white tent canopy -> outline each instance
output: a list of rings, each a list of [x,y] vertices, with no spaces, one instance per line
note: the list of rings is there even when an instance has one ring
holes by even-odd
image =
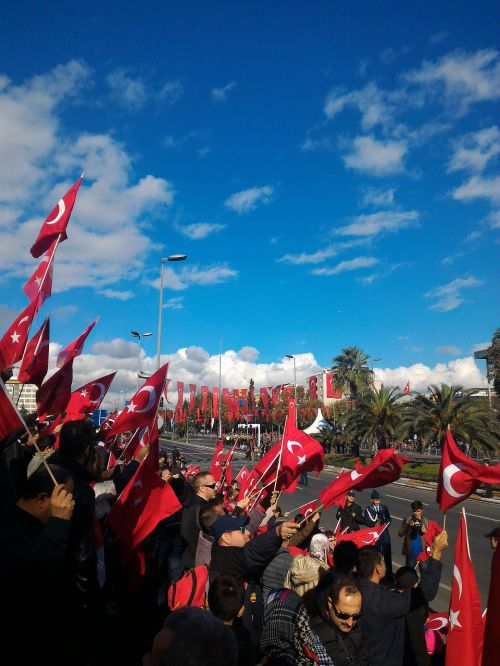
[[[305,434],[317,434],[326,429],[330,431],[334,429],[334,428],[324,417],[320,408],[318,408],[318,412],[314,421],[308,428],[304,429]]]

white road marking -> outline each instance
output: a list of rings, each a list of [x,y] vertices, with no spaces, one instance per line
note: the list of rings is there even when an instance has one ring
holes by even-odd
[[[486,520],[497,523],[499,523],[499,520],[494,518],[490,518],[485,516],[481,516],[476,514],[470,513],[466,511],[466,515]]]
[[[411,501],[407,498],[400,497],[398,496],[394,496],[389,494],[385,494],[384,492],[384,496],[405,501]],[[428,506],[429,506],[429,503],[423,502],[422,503],[423,505]]]

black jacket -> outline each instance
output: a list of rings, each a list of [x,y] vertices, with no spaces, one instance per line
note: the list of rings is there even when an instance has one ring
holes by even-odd
[[[340,529],[342,530],[348,527],[348,532],[358,531],[360,529],[360,525],[364,525],[363,511],[360,505],[354,502],[349,506],[343,507],[339,507],[335,518],[340,521]]]
[[[388,507],[384,504],[380,504],[377,511],[373,504],[365,508],[363,517],[364,519],[364,524],[368,527],[372,527],[385,524],[390,524],[392,520]],[[391,539],[389,530],[388,528],[383,531],[379,541],[382,544],[391,544]]]
[[[363,615],[359,623],[368,646],[370,666],[403,666],[405,640],[405,617],[410,609],[410,590],[400,593],[368,580],[359,580],[359,586],[363,596],[362,609]]]
[[[199,519],[199,512],[201,507],[208,501],[196,494],[192,494],[188,499],[184,506],[181,522],[181,532],[183,553],[182,554],[182,564],[187,569],[194,568],[200,528]]]

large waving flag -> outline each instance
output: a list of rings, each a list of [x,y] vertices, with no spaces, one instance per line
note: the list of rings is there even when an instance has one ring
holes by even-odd
[[[52,293],[53,265],[53,259],[58,242],[54,241],[44,255],[38,266],[34,272],[24,285],[23,290],[31,302],[36,301],[36,310],[37,312],[44,302]]]
[[[463,509],[455,550],[452,587],[450,600],[449,627],[447,638],[446,657],[445,662],[446,666],[481,666],[481,658],[484,626],[481,611],[480,600],[474,570],[470,556],[465,512]]]
[[[66,229],[68,224],[80,185],[82,181],[82,176],[77,181],[59,201],[46,219],[41,228],[37,238],[30,251],[33,257],[37,258],[49,248],[53,241],[57,240],[61,242],[67,239]]]
[[[284,432],[280,466],[279,473],[279,486],[285,488],[289,486],[304,472],[319,472],[323,469],[324,463],[324,450],[322,445],[315,439],[311,437],[303,431],[295,428],[295,404],[294,400],[289,400],[289,412],[286,427]]]
[[[116,374],[116,371],[107,375],[89,382],[77,389],[72,393],[66,409],[68,420],[76,420],[83,419],[84,415],[91,413],[99,408]]]
[[[68,361],[75,358],[81,354],[85,341],[98,320],[97,318],[89,324],[80,336],[73,341],[66,347],[59,352],[57,359],[56,365],[59,369]]]
[[[37,412],[40,421],[43,421],[47,415],[58,415],[64,412],[71,396],[71,388],[73,376],[73,358],[72,358],[60,368],[47,380],[43,383],[36,393]]]
[[[407,462],[408,458],[397,454],[394,449],[383,449],[378,451],[373,460],[368,466],[364,467],[358,463],[353,471],[347,471],[342,474],[324,489],[320,492],[320,500],[324,508],[328,508],[342,501],[347,491],[352,488],[360,490],[379,487],[394,482],[400,478],[403,465]]]
[[[487,610],[484,635],[484,643],[482,661],[482,666],[498,666],[498,660],[500,653],[500,633],[499,629],[500,625],[500,544],[497,542],[496,550],[493,557]]]
[[[19,382],[26,384],[30,383],[40,387],[47,373],[49,358],[49,319],[47,318],[37,332],[32,338],[27,345],[18,376]]]
[[[26,345],[30,329],[35,315],[36,307],[36,301],[28,305],[16,318],[4,335],[0,341],[0,368],[5,368],[11,366],[22,358]]]
[[[132,431],[152,423],[153,419],[157,412],[159,403],[163,390],[168,369],[168,363],[160,367],[144,384],[136,393],[132,398],[107,432],[106,439],[124,432]]]
[[[355,543],[358,548],[368,545],[375,545],[379,539],[382,533],[389,525],[388,523],[384,524],[384,525],[366,528],[353,532],[342,534],[338,534],[336,538],[338,544],[342,541],[351,541]]]
[[[211,465],[210,471],[212,475],[216,481],[220,481],[222,474],[223,455],[224,441],[222,438],[221,440],[216,442],[216,447]]]
[[[455,443],[450,430],[447,430],[446,437],[443,443],[443,447],[438,480],[436,499],[441,511],[445,512],[468,497],[483,483],[500,484],[500,465],[488,466],[473,461],[460,451]]]
[[[0,441],[4,439],[16,431],[27,428],[22,417],[13,403],[9,394],[8,393],[2,380],[0,378]]]

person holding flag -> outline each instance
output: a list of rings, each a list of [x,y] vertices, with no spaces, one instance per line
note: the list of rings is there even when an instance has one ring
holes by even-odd
[[[355,495],[354,490],[350,489],[345,496],[345,502],[343,506],[339,506],[335,519],[340,520],[340,531],[347,529],[348,532],[354,532],[360,530],[360,525],[364,525],[363,511],[360,505],[355,502]]]
[[[398,533],[399,536],[404,538],[402,553],[406,558],[406,566],[414,568],[419,557],[426,547],[424,536],[428,529],[428,525],[427,521],[423,516],[423,503],[417,500],[411,503],[412,515],[408,518],[404,518]]]

